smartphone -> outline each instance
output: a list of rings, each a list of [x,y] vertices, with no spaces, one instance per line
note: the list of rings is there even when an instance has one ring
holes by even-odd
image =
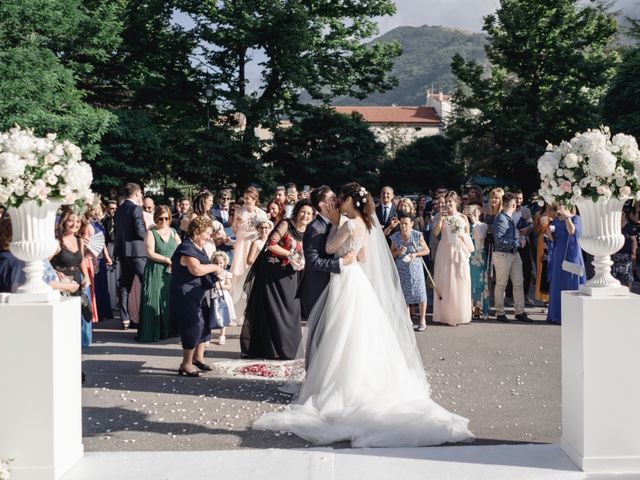
[[[305,192],[309,192],[310,190],[310,186],[308,185],[304,185],[303,187],[303,191]]]

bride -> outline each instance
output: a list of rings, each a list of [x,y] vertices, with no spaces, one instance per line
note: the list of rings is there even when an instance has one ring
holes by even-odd
[[[289,431],[313,443],[324,444],[350,440],[354,447],[397,446],[423,446],[470,440],[474,438],[468,427],[468,419],[449,412],[430,399],[429,388],[391,254],[375,216],[372,196],[356,182],[343,186],[339,210],[329,212],[334,226],[327,241],[326,251],[340,257],[352,251],[357,253],[358,261],[346,266],[340,274],[331,274],[330,282],[309,316],[309,325],[314,325],[315,332],[309,345],[310,361],[304,383],[296,400],[282,411],[266,414],[256,420],[252,428],[267,430]],[[347,219],[336,229],[341,214]]]

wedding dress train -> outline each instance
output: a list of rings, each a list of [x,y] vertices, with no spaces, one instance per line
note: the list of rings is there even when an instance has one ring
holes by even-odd
[[[350,440],[354,447],[377,446],[423,446],[470,440],[474,437],[467,427],[470,420],[449,412],[430,399],[429,386],[419,357],[405,306],[400,313],[411,337],[402,337],[387,316],[388,309],[383,304],[360,262],[344,267],[340,274],[332,274],[329,284],[310,315],[310,322],[319,321],[318,331],[313,338],[313,345],[309,345],[313,352],[304,383],[296,400],[282,411],[267,414],[254,421],[253,428],[292,432],[313,443],[324,444]],[[335,250],[340,257],[348,251],[358,251],[365,245],[368,234],[362,220],[348,220],[328,238],[327,251]],[[399,290],[397,273],[394,268],[386,272],[390,279],[381,279],[388,285]]]

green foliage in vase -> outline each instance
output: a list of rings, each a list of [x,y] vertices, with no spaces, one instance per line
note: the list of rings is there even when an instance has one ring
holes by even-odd
[[[473,61],[467,63],[460,55],[453,58],[452,69],[459,82],[454,95],[456,109],[447,133],[456,143],[457,151],[470,167],[472,173],[510,177],[530,193],[538,188],[538,179],[535,167],[537,159],[544,153],[546,142],[556,143],[565,138],[571,138],[576,131],[597,127],[600,121],[599,104],[614,73],[618,55],[610,48],[617,31],[617,23],[613,14],[599,1],[586,6],[576,0],[502,0],[495,14],[485,17],[484,30],[488,36],[487,55],[490,65],[488,71]]]

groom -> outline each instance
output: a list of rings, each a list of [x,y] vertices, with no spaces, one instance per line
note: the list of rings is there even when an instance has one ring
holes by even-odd
[[[352,263],[355,258],[354,254],[350,253],[339,259],[327,253],[325,249],[330,230],[338,227],[331,224],[327,214],[327,205],[336,206],[336,196],[329,186],[323,185],[313,190],[310,195],[310,199],[314,208],[318,213],[315,219],[307,228],[304,234],[303,245],[305,260],[304,275],[299,290],[299,295],[302,311],[302,317],[306,319],[329,282],[330,273],[339,273],[343,267]],[[305,364],[308,368],[310,360],[309,354],[311,342],[314,338],[316,325],[308,324],[307,350]]]

